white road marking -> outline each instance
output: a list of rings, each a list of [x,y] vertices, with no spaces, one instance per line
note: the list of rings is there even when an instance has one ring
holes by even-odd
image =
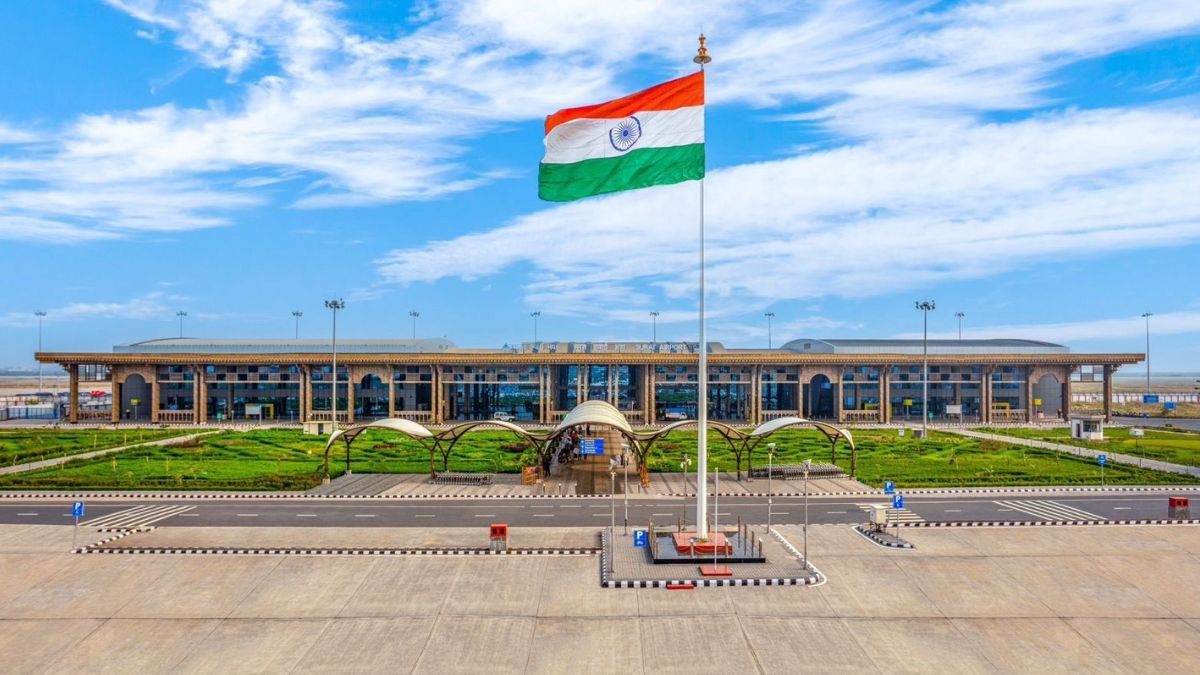
[[[199,514],[193,513],[181,513],[177,514],[180,517],[199,517]]]
[[[962,509],[946,509],[942,512],[947,513],[960,513]]]
[[[436,517],[435,515],[431,514],[415,514],[414,517],[421,518],[432,518]]]
[[[475,514],[474,517],[483,518],[496,518],[495,514]]]
[[[317,517],[317,514],[296,514],[296,517]]]
[[[844,511],[828,511],[825,513],[832,514],[844,514],[848,512]]]
[[[583,506],[581,505],[571,505],[563,504],[558,506],[560,507],[558,508],[580,508]]]
[[[657,517],[662,516],[666,516],[668,517],[674,515],[676,514],[668,513],[653,513],[652,516]]]
[[[39,514],[37,513],[19,513],[16,515],[21,516],[36,516]]]
[[[258,514],[254,513],[239,513],[235,515],[238,517],[258,517]]]
[[[532,514],[532,517],[554,517],[554,514]]]
[[[773,515],[790,515],[790,513],[788,512],[772,511],[772,512]],[[836,513],[834,512],[829,512],[832,513]],[[839,513],[843,513],[845,512],[841,512]]]
[[[377,516],[374,514],[355,514],[354,517],[369,518],[373,518]]]
[[[105,528],[133,528],[142,527],[194,510],[196,506],[162,505],[143,505],[122,510],[79,523],[85,527]]]
[[[1104,520],[1101,516],[1050,500],[1014,500],[1012,501],[997,501],[996,504],[1014,509],[1023,513],[1047,520]]]
[[[1129,510],[1132,508],[1130,507],[1113,507],[1114,510]]]
[[[611,517],[611,514],[598,513],[597,513],[590,514],[594,517]]]

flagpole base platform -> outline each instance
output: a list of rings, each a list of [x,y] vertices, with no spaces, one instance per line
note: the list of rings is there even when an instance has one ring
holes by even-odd
[[[733,573],[732,569],[726,565],[700,565],[699,568],[700,573],[705,577],[731,577]]]

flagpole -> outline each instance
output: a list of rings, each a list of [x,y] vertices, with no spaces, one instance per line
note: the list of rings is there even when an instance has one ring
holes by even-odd
[[[706,338],[705,236],[704,207],[704,179],[703,174],[700,180],[699,245],[699,341],[698,386],[698,440],[696,525],[698,538],[705,540],[708,536],[707,501],[707,344]],[[693,60],[703,73],[706,64],[712,61],[705,44],[706,39],[703,33],[699,38],[699,47]]]

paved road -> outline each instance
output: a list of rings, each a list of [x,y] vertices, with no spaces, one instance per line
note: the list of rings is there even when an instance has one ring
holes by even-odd
[[[1168,424],[1177,429],[1182,429],[1196,431],[1200,431],[1200,418],[1163,418],[1128,416],[1114,416],[1113,421],[1123,425],[1162,428]]]
[[[603,526],[610,523],[612,505],[608,499],[556,499],[550,500],[442,499],[425,501],[413,499],[400,502],[348,503],[296,500],[277,502],[226,500],[218,502],[96,502],[89,504],[83,524],[95,527],[127,527],[136,525],[277,527],[282,526],[353,527],[482,527],[494,521],[517,526]],[[1093,493],[1064,496],[946,495],[912,495],[905,499],[905,509],[892,513],[895,521],[981,521],[1162,518],[1167,516],[1167,492],[1159,493]],[[810,523],[855,523],[867,521],[866,504],[891,504],[884,498],[819,496],[809,498]],[[0,504],[0,524],[72,524],[68,501],[47,500]],[[643,525],[652,520],[662,526],[693,517],[694,501],[675,498],[629,500],[629,523]],[[730,497],[720,499],[719,517],[725,522],[737,520],[765,523],[767,511],[764,498]],[[803,523],[804,517],[803,498],[774,497],[773,523]],[[624,523],[625,505],[618,497],[616,504],[617,525]]]

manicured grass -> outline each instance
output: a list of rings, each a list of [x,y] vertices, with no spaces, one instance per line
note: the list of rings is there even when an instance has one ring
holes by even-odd
[[[1039,440],[1111,452],[1193,466],[1200,466],[1200,434],[1183,431],[1171,431],[1144,429],[1144,438],[1136,439],[1130,435],[1130,428],[1110,427],[1105,429],[1105,441],[1090,441],[1071,439],[1069,428],[1061,427],[1048,428],[984,428],[979,431],[1015,437]]]
[[[194,432],[184,429],[131,429],[127,430],[81,429],[56,429],[35,428],[0,430],[0,463],[6,466],[60,457],[104,449],[183,435]]]
[[[1100,470],[1095,461],[1055,452],[966,437],[933,431],[927,441],[898,436],[896,430],[875,430],[851,429],[858,449],[857,478],[878,488],[887,480],[894,480],[898,487],[1079,485],[1100,485]],[[825,463],[832,460],[829,442],[817,431],[789,429],[777,433],[771,439],[778,445],[775,462],[779,464],[798,464],[806,458]],[[686,453],[692,458],[691,471],[695,469],[695,432],[681,432],[659,442],[650,463],[651,469],[658,471],[679,471],[680,458]],[[1106,484],[1183,484],[1196,482],[1185,476],[1109,464],[1105,469]],[[735,461],[722,438],[709,433],[709,466],[717,465],[722,471],[734,471]],[[851,455],[844,443],[838,443],[836,464],[849,472]],[[764,466],[768,460],[764,443],[753,455],[753,466]]]
[[[0,477],[1,488],[92,489],[303,490],[319,484],[323,475],[323,453],[326,437],[306,435],[297,430],[263,430],[246,432],[229,431],[165,446],[135,448],[107,457],[69,462],[62,466]],[[424,473],[429,471],[429,454],[415,442],[385,431],[369,430],[355,441],[352,451],[352,470],[361,473]],[[519,472],[524,445],[508,432],[481,432],[464,438],[456,446],[450,460],[449,470],[475,472]],[[345,472],[344,446],[336,448],[331,456],[330,473],[334,478]]]
[[[167,447],[135,448],[110,457],[70,462],[62,467],[0,477],[0,488],[85,489],[168,489],[303,490],[319,484],[323,473],[324,437],[303,435],[297,430],[262,430],[246,432],[224,432]],[[1099,485],[1101,472],[1094,461],[1064,454],[935,432],[925,441],[898,437],[895,430],[853,430],[858,448],[858,478],[878,487],[887,479],[902,487],[1064,485]],[[532,453],[513,435],[497,430],[468,435],[455,446],[448,468],[453,471],[482,472],[516,472],[532,462]],[[430,456],[417,443],[385,431],[371,430],[355,441],[351,453],[352,469],[358,473],[427,473]],[[810,457],[817,462],[830,462],[830,443],[817,431],[792,429],[775,434],[777,464],[794,464]],[[675,433],[657,443],[648,461],[651,472],[676,472],[683,454],[691,455],[695,470],[695,431]],[[1187,477],[1110,464],[1104,473],[1108,484],[1178,484],[1195,482]],[[735,465],[733,454],[720,436],[709,434],[710,466],[733,472]],[[337,447],[331,455],[330,470],[335,477],[345,472],[345,448]],[[836,463],[849,471],[849,449],[839,442]],[[755,467],[767,463],[765,443],[752,455]],[[749,466],[743,457],[743,472]]]

